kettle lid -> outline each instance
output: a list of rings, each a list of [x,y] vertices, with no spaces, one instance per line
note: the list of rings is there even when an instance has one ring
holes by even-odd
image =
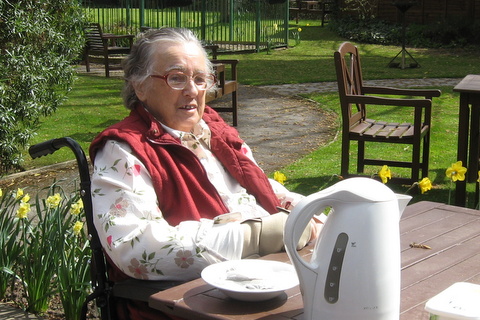
[[[396,195],[392,190],[379,181],[370,178],[358,177],[344,179],[338,182],[334,185],[324,190],[326,193],[330,193],[332,197],[338,198],[338,200],[350,202],[359,201],[381,202],[386,201],[396,200]]]

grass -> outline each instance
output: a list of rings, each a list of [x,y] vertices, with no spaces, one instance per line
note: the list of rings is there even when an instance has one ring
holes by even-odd
[[[239,82],[243,84],[256,85],[336,81],[332,54],[345,39],[341,39],[326,28],[321,28],[318,21],[302,21],[300,25],[291,25],[292,31],[301,26],[301,41],[297,46],[292,38],[292,48],[252,54],[233,54],[220,57],[239,59]],[[118,79],[80,75],[74,88],[65,104],[52,116],[43,120],[38,135],[32,142],[33,144],[57,137],[69,136],[77,140],[85,150],[98,132],[126,116],[128,112],[122,105],[120,95],[122,81]],[[400,47],[359,44],[365,79],[436,78],[436,77],[461,78],[468,74],[480,74],[480,65],[475,51],[456,50],[422,49],[409,48],[409,51],[422,67],[404,70],[388,68],[387,64],[400,51]],[[424,195],[415,196],[415,201],[422,200],[446,202],[451,189],[444,176],[445,169],[456,161],[456,139],[459,96],[449,87],[444,87],[442,97],[434,99],[433,110],[433,124],[430,166],[430,176],[435,188]],[[333,182],[331,178],[340,171],[340,141],[338,139],[327,146],[323,147],[282,170],[288,177],[287,185],[289,189],[305,194],[310,194]],[[67,160],[74,159],[69,150],[61,150],[53,155],[32,161],[26,156],[25,168],[38,167]],[[338,93],[325,93],[305,96],[318,102],[320,108],[327,108],[338,113]],[[374,153],[393,154],[405,153],[403,149],[397,150],[392,147],[378,146],[368,150]],[[377,111],[397,118],[401,113],[395,109]],[[402,187],[395,191],[404,192],[406,188]],[[471,194],[473,186],[468,186],[468,190]],[[372,174],[379,168],[373,168]],[[393,171],[393,175],[401,173]],[[338,124],[340,130],[340,118]]]

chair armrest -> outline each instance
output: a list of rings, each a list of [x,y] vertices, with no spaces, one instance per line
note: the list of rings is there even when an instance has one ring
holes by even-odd
[[[372,94],[395,95],[399,95],[418,96],[422,96],[426,98],[438,97],[441,95],[441,91],[436,89],[406,89],[387,87],[377,86],[379,87],[369,86],[365,86],[362,88],[364,94]]]
[[[389,98],[372,96],[356,95],[346,95],[345,98],[348,103],[359,104],[381,105],[396,106],[410,107],[417,108],[431,108],[431,99],[407,99]]]

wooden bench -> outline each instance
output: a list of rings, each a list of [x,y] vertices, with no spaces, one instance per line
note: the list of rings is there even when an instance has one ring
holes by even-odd
[[[86,44],[84,58],[87,72],[90,72],[90,64],[91,62],[104,64],[106,77],[110,76],[110,70],[117,70],[121,69],[120,63],[124,56],[130,53],[133,42],[134,35],[121,35],[107,34],[103,33],[102,29],[99,23],[90,23],[85,28]],[[128,46],[120,46],[119,42],[125,39],[128,41]]]
[[[232,112],[232,122],[233,126],[237,126],[238,114],[237,115],[238,104],[237,89],[238,91],[237,72],[237,68],[238,60],[216,59],[212,59],[217,79],[217,85],[214,89],[207,92],[206,101],[207,103],[219,98],[228,94],[232,94],[232,103],[231,107],[216,107],[212,106],[217,112]],[[230,71],[228,73],[227,66]]]

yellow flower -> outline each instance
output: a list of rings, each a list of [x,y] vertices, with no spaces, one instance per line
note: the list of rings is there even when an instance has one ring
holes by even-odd
[[[424,177],[418,184],[421,192],[421,194],[423,194],[429,190],[433,189],[432,188],[432,184],[429,178],[428,177]]]
[[[278,182],[283,185],[286,180],[287,180],[286,176],[282,173],[278,171],[275,171],[274,174],[274,180]]]
[[[273,29],[274,31],[278,31],[278,24],[274,23],[276,24],[273,24]]]
[[[58,193],[57,193],[52,196],[49,196],[46,200],[47,206],[50,208],[56,208],[60,204],[61,198],[60,194]]]
[[[19,219],[23,219],[28,217],[27,216],[30,211],[30,205],[29,203],[21,202],[19,206],[19,207],[16,212]]]
[[[75,222],[75,223],[73,227],[73,232],[75,235],[79,235],[83,228],[83,223],[84,222],[79,221]]]
[[[4,196],[3,195],[3,191],[0,187],[0,197]]]
[[[307,22],[306,26],[310,26],[309,22],[308,24]]]
[[[25,203],[29,202],[30,198],[29,194],[25,194],[21,200],[21,202]]]
[[[82,199],[79,199],[77,202],[72,204],[71,207],[71,214],[74,215],[78,215],[84,207]]]
[[[389,181],[387,180],[392,178],[390,169],[389,169],[387,165],[384,165],[381,170],[380,170],[378,174],[380,177],[383,183],[385,184]]]
[[[19,188],[18,187],[16,194],[16,198],[17,200],[23,197],[24,192],[23,189]]]
[[[299,33],[300,31],[301,33],[302,29],[300,27],[297,29]]]
[[[458,161],[455,163],[453,163],[451,167],[447,168],[446,172],[446,176],[452,180],[453,182],[466,180],[465,179],[465,173],[467,172],[467,168],[463,167],[462,165],[462,161]]]

